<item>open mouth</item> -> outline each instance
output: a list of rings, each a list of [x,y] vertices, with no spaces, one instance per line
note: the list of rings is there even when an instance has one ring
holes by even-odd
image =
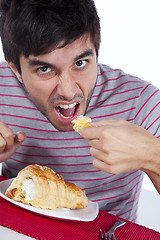
[[[56,107],[56,109],[59,113],[61,117],[65,119],[69,119],[73,117],[75,114],[79,105],[79,103],[75,103],[71,104],[67,104],[69,105],[65,104],[60,104],[60,105]]]

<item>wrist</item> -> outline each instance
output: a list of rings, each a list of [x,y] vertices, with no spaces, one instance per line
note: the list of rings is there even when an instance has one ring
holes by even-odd
[[[145,157],[146,157],[144,166],[141,170],[147,174],[148,175],[151,173],[149,172],[155,173],[155,174],[160,176],[160,142],[159,140],[155,138],[155,140],[149,147],[148,151],[146,151]]]

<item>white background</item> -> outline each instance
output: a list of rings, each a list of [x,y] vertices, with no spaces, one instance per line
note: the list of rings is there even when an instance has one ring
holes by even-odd
[[[99,62],[104,63],[114,68],[118,68],[122,69],[127,73],[134,75],[152,83],[160,88],[160,73],[159,75],[160,63],[160,0],[94,0],[100,17],[101,23],[101,33],[102,37],[100,50],[99,57]],[[155,191],[155,190],[150,182],[146,176],[143,187],[150,190]],[[2,49],[0,44],[0,61],[4,59]]]
[[[104,63],[112,67],[118,68],[122,69],[128,73],[135,75],[160,87],[160,77],[159,73],[160,67],[160,0],[95,0],[96,5],[100,16],[101,21],[102,33],[102,42],[101,44],[99,60]]]

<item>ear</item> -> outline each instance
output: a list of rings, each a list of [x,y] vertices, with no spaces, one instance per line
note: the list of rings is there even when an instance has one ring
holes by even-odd
[[[18,80],[22,83],[23,81],[21,76],[14,63],[7,61],[7,62],[12,70],[15,74],[16,75]]]

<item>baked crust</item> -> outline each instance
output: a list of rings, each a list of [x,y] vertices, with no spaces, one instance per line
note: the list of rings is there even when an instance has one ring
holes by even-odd
[[[48,167],[36,165],[29,165],[19,172],[17,176],[13,181],[9,187],[6,192],[6,196],[16,201],[22,202],[33,206],[38,208],[47,209],[51,209],[53,210],[59,207],[69,208],[74,209],[81,209],[87,207],[89,202],[86,196],[84,191],[73,183],[65,182],[62,176],[58,174]]]

